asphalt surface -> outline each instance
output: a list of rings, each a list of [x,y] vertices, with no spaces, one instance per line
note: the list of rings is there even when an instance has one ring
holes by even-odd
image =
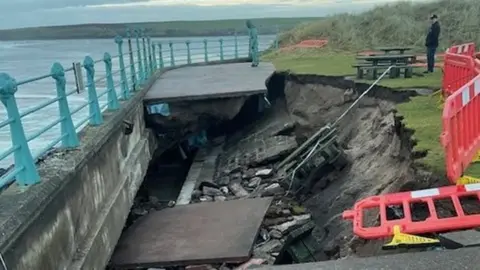
[[[480,246],[453,250],[434,251],[411,253],[407,253],[384,256],[361,258],[348,258],[340,260],[303,264],[279,266],[269,266],[258,268],[260,270],[445,270],[471,270],[480,269]]]
[[[200,99],[232,97],[262,93],[266,93],[266,80],[275,70],[274,66],[270,63],[263,62],[257,67],[251,67],[251,63],[240,63],[184,67],[168,71],[160,76],[151,87],[144,98],[146,102]]]

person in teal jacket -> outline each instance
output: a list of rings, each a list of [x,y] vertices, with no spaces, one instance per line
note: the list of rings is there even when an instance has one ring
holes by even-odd
[[[247,20],[247,26],[249,34],[249,57],[251,57],[252,61],[252,67],[257,67],[259,63],[258,52],[258,35],[256,27],[253,24],[250,20]]]

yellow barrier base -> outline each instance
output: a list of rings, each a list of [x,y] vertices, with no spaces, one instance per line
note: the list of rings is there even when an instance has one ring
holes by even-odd
[[[400,226],[394,226],[393,231],[394,235],[390,243],[386,244],[381,248],[386,249],[395,249],[401,247],[416,247],[435,246],[440,245],[440,240],[431,238],[407,234],[400,231]]]
[[[456,183],[458,185],[475,184],[476,184],[480,183],[480,179],[478,178],[473,177],[469,176],[463,176],[458,179]]]
[[[440,109],[443,109],[443,106],[445,101],[444,97],[442,93],[442,89],[440,89],[436,91],[431,94],[431,97],[438,97],[437,103],[437,107]]]
[[[478,151],[476,155],[473,159],[472,162],[476,163],[480,162],[480,151],[479,152]]]

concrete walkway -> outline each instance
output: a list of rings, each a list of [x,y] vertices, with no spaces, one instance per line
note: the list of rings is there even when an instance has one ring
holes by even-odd
[[[165,72],[152,86],[144,98],[145,102],[150,104],[154,103],[171,101],[186,100],[193,100],[215,98],[223,98],[265,93],[267,92],[265,81],[275,70],[273,64],[263,62],[257,67],[251,67],[249,63],[240,63],[184,67]]]
[[[391,255],[362,258],[351,258],[313,263],[278,266],[267,266],[258,268],[258,270],[441,270],[445,269],[452,270],[456,270],[479,269],[480,260],[479,251],[479,247],[472,247],[452,250],[406,253]]]

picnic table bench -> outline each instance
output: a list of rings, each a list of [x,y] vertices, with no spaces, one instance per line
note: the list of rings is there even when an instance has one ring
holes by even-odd
[[[392,47],[382,47],[376,48],[376,50],[381,51],[382,51],[386,54],[390,53],[391,52],[398,52],[400,54],[404,54],[406,50],[407,51],[412,50],[412,48],[410,47],[399,46],[396,46]]]
[[[362,80],[365,70],[371,73],[370,79],[376,79],[378,75],[378,70],[386,70],[390,66],[395,66],[391,69],[389,74],[390,78],[396,78],[400,76],[401,70],[404,70],[404,77],[407,78],[411,77],[413,72],[413,67],[411,64],[415,61],[416,57],[415,55],[403,54],[380,54],[382,55],[359,56],[358,55],[357,60],[364,61],[351,66],[357,69],[357,78]]]

